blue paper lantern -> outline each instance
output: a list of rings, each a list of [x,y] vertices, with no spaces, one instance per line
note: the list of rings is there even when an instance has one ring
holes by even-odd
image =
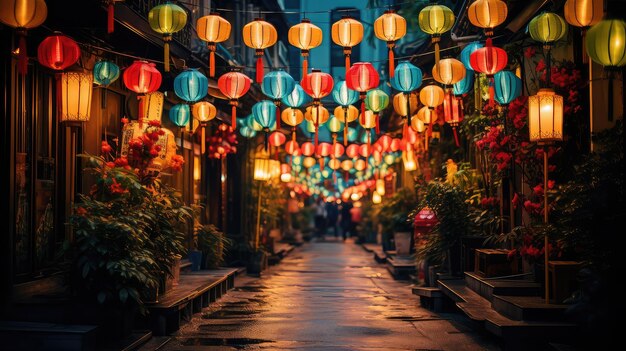
[[[473,70],[472,72],[468,72],[462,80],[458,82],[453,85],[453,91],[454,95],[462,95],[468,93],[473,87],[474,81],[474,77]]]
[[[190,103],[197,102],[206,96],[208,92],[208,78],[197,69],[193,68],[189,68],[184,71],[175,77],[174,82],[174,90],[176,95],[183,100]]]
[[[108,86],[119,78],[120,74],[120,68],[115,63],[108,61],[100,61],[95,63],[93,70],[94,83],[99,85]]]
[[[421,86],[423,76],[422,72],[420,68],[412,64],[408,61],[401,61],[397,66],[394,71],[394,76],[390,79],[390,83],[393,88],[398,91],[405,93],[409,93],[415,90]]]
[[[494,76],[495,100],[501,105],[508,105],[515,99],[521,95],[522,87],[522,83],[521,79],[516,76],[513,72],[509,71],[499,71]]]
[[[475,51],[483,47],[483,44],[477,41],[473,42],[471,42],[464,47],[461,52],[459,56],[459,60],[463,63],[467,71],[472,71],[471,73],[474,73],[473,70],[472,66],[470,64],[470,55]],[[465,75],[469,75],[470,72],[467,72],[469,73]]]
[[[263,129],[263,127],[255,120],[253,115],[251,113],[250,115],[243,119],[242,125],[250,128],[255,131],[262,131]]]
[[[181,128],[187,126],[190,120],[191,113],[189,105],[185,104],[177,104],[172,107],[169,112],[169,118],[172,123]]]
[[[287,72],[280,70],[267,73],[263,78],[261,85],[261,89],[263,93],[270,98],[274,100],[280,100],[284,97],[291,93],[294,89],[296,82]]]
[[[281,102],[287,106],[293,108],[298,108],[309,101],[309,97],[300,85],[300,84],[296,83],[294,89],[287,95],[281,99]]]
[[[257,133],[258,132],[253,129],[247,126],[243,126],[239,128],[238,127],[239,132],[243,137],[248,138],[252,138],[256,136]]]
[[[270,130],[275,129],[276,119],[276,107],[272,101],[266,100],[262,100],[253,105],[252,110],[252,115],[255,121],[265,129]]]
[[[355,103],[359,100],[359,92],[352,90],[348,88],[346,83],[344,80],[340,80],[334,85],[332,92],[332,97],[335,102],[340,105],[344,107]]]

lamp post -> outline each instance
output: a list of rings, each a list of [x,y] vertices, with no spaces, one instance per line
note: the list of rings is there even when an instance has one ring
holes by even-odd
[[[548,161],[547,146],[563,139],[563,97],[555,94],[553,89],[539,89],[538,94],[528,97],[528,121],[530,141],[544,146],[543,155],[543,168],[544,224],[548,225],[548,197],[547,193],[548,187]],[[549,304],[549,278],[548,274],[549,250],[549,244],[547,231],[544,237],[544,247],[545,301]]]

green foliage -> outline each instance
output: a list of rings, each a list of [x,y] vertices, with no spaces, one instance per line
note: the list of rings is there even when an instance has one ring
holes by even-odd
[[[385,197],[379,208],[378,215],[378,219],[382,225],[383,229],[386,233],[401,232],[412,232],[413,228],[413,219],[408,216],[417,204],[417,197],[415,193],[412,189],[405,188],[401,188],[389,197]]]
[[[224,262],[226,252],[232,243],[231,240],[226,237],[225,234],[212,224],[206,225],[196,225],[194,230],[197,243],[197,248],[202,251],[205,265],[207,269],[215,269],[222,265]]]

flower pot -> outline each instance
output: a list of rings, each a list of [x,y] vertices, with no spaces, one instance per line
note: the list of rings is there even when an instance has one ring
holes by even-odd
[[[394,237],[395,249],[397,256],[406,256],[410,255],[411,249],[411,242],[412,232],[394,232]]]
[[[248,262],[247,267],[247,273],[251,275],[260,275],[263,270],[267,267],[268,263],[268,259],[267,254],[263,251],[257,251],[259,252],[252,253]]]

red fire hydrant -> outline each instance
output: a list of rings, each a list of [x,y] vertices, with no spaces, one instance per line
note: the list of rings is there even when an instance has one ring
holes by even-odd
[[[438,221],[433,210],[428,207],[423,207],[416,215],[414,219],[414,240],[416,252],[424,248],[427,240],[427,235],[433,227]],[[417,263],[417,273],[419,281],[424,282],[427,274],[426,262],[420,259]]]

